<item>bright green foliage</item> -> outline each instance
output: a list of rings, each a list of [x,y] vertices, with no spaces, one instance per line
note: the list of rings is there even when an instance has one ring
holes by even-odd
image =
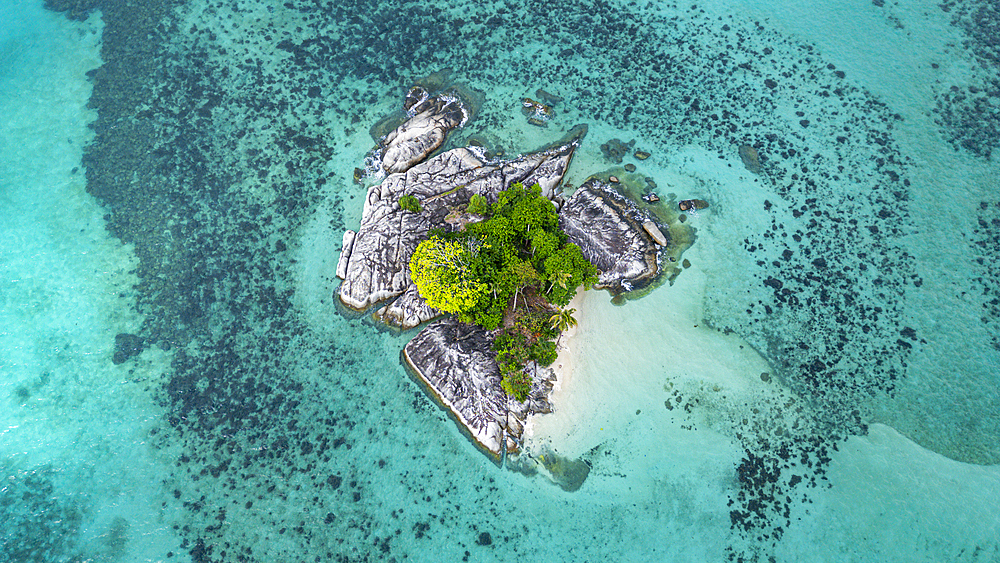
[[[474,267],[476,249],[473,240],[461,241],[432,237],[420,243],[413,254],[410,263],[411,277],[420,293],[430,306],[446,312],[461,314],[475,309],[486,294],[488,287],[476,278]]]
[[[530,358],[535,361],[544,366],[549,366],[557,359],[557,351],[555,342],[548,340],[539,340],[529,349]]]
[[[494,347],[505,391],[523,402],[530,390],[531,378],[523,368],[531,359],[547,366],[556,358],[555,338],[560,334],[550,323],[551,307],[540,303],[544,300],[559,307],[565,307],[575,294],[578,286],[596,284],[598,271],[584,257],[576,245],[566,243],[566,237],[558,227],[558,217],[552,203],[542,195],[538,184],[528,188],[517,182],[499,194],[495,203],[489,206],[483,196],[473,195],[466,211],[487,216],[485,220],[467,225],[464,231],[449,234],[436,229],[429,239],[418,246],[410,262],[411,276],[420,293],[432,307],[455,314],[460,321],[477,324],[489,330],[499,329],[505,318],[515,321],[497,336]]]
[[[528,234],[531,230],[539,228],[558,231],[558,218],[554,206],[548,199],[541,196],[541,188],[536,184],[529,188],[525,188],[521,183],[515,183],[509,189],[498,194],[498,200],[493,206],[493,215],[509,217],[515,231],[523,236]]]
[[[550,312],[543,310],[537,310],[524,315],[519,318],[515,324],[515,328],[523,333],[529,334],[538,339],[554,339],[559,335],[560,331],[552,326],[550,320]]]
[[[515,332],[503,332],[497,336],[492,347],[496,354],[496,360],[502,377],[501,386],[507,394],[522,402],[528,397],[531,385],[531,378],[525,371],[524,365],[530,358],[530,352],[527,346],[527,341],[522,334]]]
[[[416,213],[420,212],[422,208],[418,199],[412,195],[409,194],[401,196],[397,201],[402,209]]]
[[[560,245],[564,242],[558,233],[542,229],[536,229],[529,234],[529,239],[531,247],[532,259],[538,261],[543,261],[560,247]]]
[[[521,334],[517,332],[502,332],[495,339],[493,345],[493,349],[496,354],[496,360],[502,375],[506,375],[512,372],[521,370],[528,360],[530,355],[527,346],[527,339]]]
[[[532,381],[531,376],[522,369],[504,376],[501,381],[501,388],[508,394],[520,402],[524,402],[529,397]]]
[[[544,260],[543,274],[549,285],[547,289],[549,302],[564,308],[576,294],[576,288],[582,285],[588,288],[598,281],[598,270],[584,258],[578,246],[570,242],[554,252]]]
[[[484,196],[477,194],[473,194],[470,199],[467,209],[468,212],[479,215],[486,215],[490,213],[490,205]]]
[[[523,260],[518,260],[514,265],[514,272],[517,277],[517,281],[519,286],[533,285],[540,281],[540,276],[529,261]]]

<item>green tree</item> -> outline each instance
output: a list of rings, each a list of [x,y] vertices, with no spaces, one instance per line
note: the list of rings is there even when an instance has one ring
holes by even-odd
[[[550,317],[549,321],[552,328],[560,332],[562,332],[577,325],[576,319],[572,315],[577,311],[573,308],[568,309],[560,309]]]
[[[549,307],[537,304],[539,297],[558,307],[566,307],[580,285],[589,286],[597,282],[597,269],[586,260],[577,246],[566,242],[566,236],[559,228],[555,206],[541,194],[541,188],[536,184],[528,188],[516,183],[497,195],[496,203],[488,205],[485,197],[475,194],[470,200],[467,211],[486,216],[483,221],[467,225],[463,231],[448,233],[438,230],[418,246],[410,262],[411,276],[419,291],[430,306],[455,314],[460,321],[477,324],[489,330],[498,329],[506,318],[514,322],[496,337],[494,348],[504,390],[520,402],[526,399],[531,387],[531,377],[525,370],[526,363],[532,360],[547,366],[556,358],[556,339],[561,331],[574,323],[571,310],[557,323],[561,329],[551,325]]]
[[[490,211],[490,206],[486,198],[479,194],[473,194],[470,199],[467,209],[468,212],[479,215],[487,215]]]
[[[501,379],[501,388],[509,395],[519,402],[524,402],[530,395],[532,380],[531,376],[522,369],[508,373]]]
[[[476,249],[475,240],[446,240],[440,237],[431,237],[418,245],[410,260],[410,269],[411,277],[420,294],[427,302],[429,306],[451,313],[466,313],[476,308],[488,290],[487,285],[476,279],[474,266]]]
[[[547,291],[550,302],[560,307],[566,306],[576,293],[576,288],[582,285],[589,287],[598,282],[598,271],[584,256],[577,245],[569,243],[554,252],[544,260],[543,275],[550,284]]]
[[[547,229],[558,229],[558,218],[553,203],[541,195],[541,189],[538,183],[526,189],[521,183],[514,183],[506,190],[498,194],[498,199],[493,207],[494,215],[509,217],[516,232],[523,235],[530,233],[532,229],[540,228]]]
[[[530,247],[531,246],[532,259],[536,261],[543,261],[550,255],[558,249],[563,242],[560,238],[559,234],[550,230],[540,229],[536,229],[529,234]]]

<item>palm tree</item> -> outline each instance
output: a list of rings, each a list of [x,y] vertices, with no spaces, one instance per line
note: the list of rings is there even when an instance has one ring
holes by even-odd
[[[561,309],[552,315],[549,320],[551,327],[561,332],[577,325],[577,320],[572,315],[577,311],[573,308],[568,309]]]

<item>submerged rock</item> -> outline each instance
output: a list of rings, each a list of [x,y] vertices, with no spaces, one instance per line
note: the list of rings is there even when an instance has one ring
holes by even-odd
[[[678,203],[678,207],[681,211],[685,211],[700,210],[708,208],[709,206],[708,202],[700,199],[690,199],[688,200],[683,200]]]
[[[134,334],[120,333],[115,336],[115,349],[112,360],[114,364],[118,365],[123,363],[129,359],[142,353],[145,345],[143,338]]]
[[[566,491],[571,492],[578,490],[583,484],[590,472],[591,467],[585,460],[566,458],[553,451],[546,451],[538,456],[538,459],[553,481]]]
[[[635,144],[635,139],[625,143],[615,137],[600,146],[603,155],[609,160],[617,164],[621,163],[623,158],[629,154]]]
[[[578,245],[586,258],[600,270],[599,283],[594,287],[628,291],[648,284],[658,273],[658,247],[642,224],[650,220],[633,204],[596,178],[592,178],[586,182],[567,200],[560,213],[559,222],[570,241]],[[660,232],[664,246],[670,241]]]
[[[754,147],[745,144],[739,146],[738,153],[746,169],[755,174],[760,174],[762,169],[761,168],[758,152]]]

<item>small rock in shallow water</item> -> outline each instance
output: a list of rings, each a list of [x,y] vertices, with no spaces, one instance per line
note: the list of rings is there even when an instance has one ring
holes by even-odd
[[[635,172],[636,170],[636,166],[631,163],[624,165],[624,169],[628,172]]]
[[[745,167],[754,174],[759,174],[761,171],[761,167],[757,150],[752,146],[743,144],[739,146],[738,153]]]
[[[653,221],[648,220],[643,223],[643,228],[656,243],[661,246],[665,246],[667,243],[667,239]]]
[[[650,153],[644,151],[638,150],[634,153],[634,157],[639,160],[644,160],[650,157]]]
[[[606,143],[601,145],[600,147],[605,157],[614,162],[620,164],[624,156],[628,154],[635,142],[634,140],[624,143],[615,137]]]
[[[522,101],[522,111],[527,115],[550,117],[552,116],[552,110],[550,106],[529,98],[524,98]]]
[[[563,98],[557,95],[551,94],[540,88],[536,90],[535,95],[546,104],[550,105],[555,105],[561,103],[563,100]]]
[[[704,209],[710,206],[707,201],[697,199],[692,199],[679,202],[678,206],[681,211],[698,210]]]

